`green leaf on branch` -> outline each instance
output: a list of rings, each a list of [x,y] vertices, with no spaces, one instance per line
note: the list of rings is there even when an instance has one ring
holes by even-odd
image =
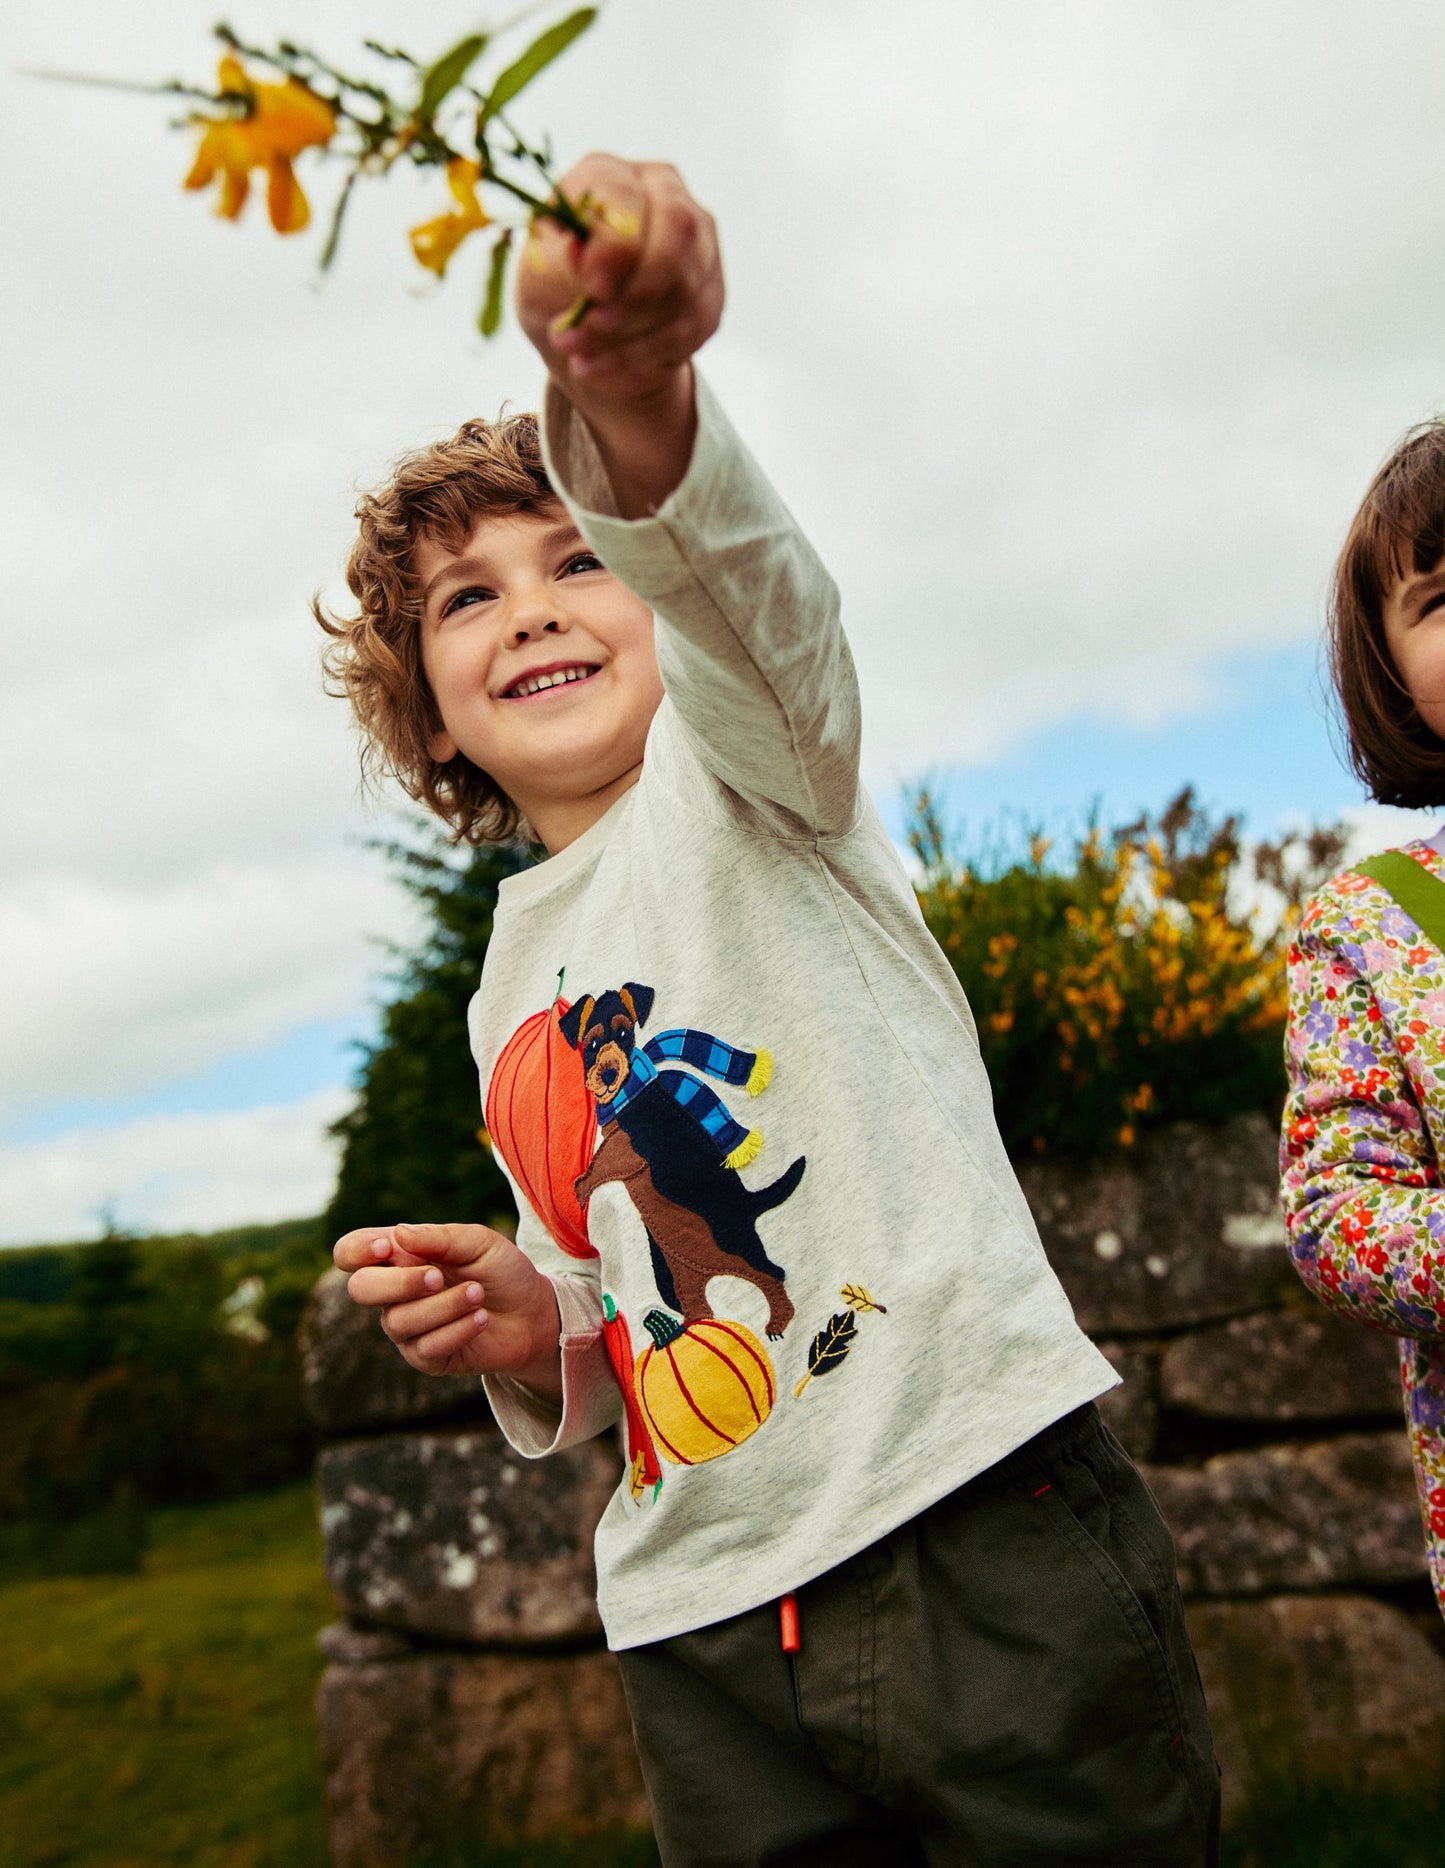
[[[505,108],[544,68],[552,62],[594,22],[598,8],[586,7],[576,11],[541,35],[519,58],[502,71],[492,87],[482,113],[483,122]]]
[[[484,338],[491,338],[499,328],[502,315],[504,287],[508,261],[513,236],[511,229],[507,229],[496,240],[492,249],[483,306],[479,318],[479,331]]]
[[[344,219],[354,185],[360,172],[359,168],[354,168],[348,175],[337,199],[325,243],[319,261],[318,269],[324,273],[332,266],[338,246]]]
[[[466,37],[438,59],[424,74],[416,115],[424,121],[429,121],[446,98],[464,78],[470,68],[487,44],[487,34],[477,34]]]

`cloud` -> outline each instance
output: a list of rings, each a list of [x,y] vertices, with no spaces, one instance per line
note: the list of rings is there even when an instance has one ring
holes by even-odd
[[[93,1236],[104,1212],[131,1228],[159,1231],[203,1230],[310,1215],[324,1208],[334,1183],[336,1146],[325,1130],[345,1109],[350,1098],[340,1089],[320,1093],[297,1103],[262,1107],[238,1113],[152,1117],[121,1125],[84,1128],[32,1145],[0,1145],[0,1245]]]
[[[386,957],[369,935],[379,930],[415,938],[416,920],[403,896],[364,854],[342,850],[327,860],[256,865],[217,860],[181,879],[150,887],[46,876],[0,893],[0,975],[23,986],[7,995],[6,1068],[0,1088],[0,1125],[46,1102],[124,1097],[204,1070],[216,1057],[271,1046],[294,1026],[348,1015],[365,998]]]

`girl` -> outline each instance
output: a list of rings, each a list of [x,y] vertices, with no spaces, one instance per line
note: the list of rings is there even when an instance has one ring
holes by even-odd
[[[1286,1056],[1290,1082],[1282,1138],[1283,1196],[1291,1256],[1305,1284],[1334,1309],[1399,1337],[1405,1396],[1433,1585],[1445,1612],[1445,1194],[1441,1166],[1445,1116],[1445,832],[1344,871],[1311,899],[1289,957],[1290,1003]],[[1445,420],[1414,430],[1379,471],[1350,529],[1336,569],[1330,611],[1331,664],[1354,770],[1379,802],[1410,807],[1445,806]]]

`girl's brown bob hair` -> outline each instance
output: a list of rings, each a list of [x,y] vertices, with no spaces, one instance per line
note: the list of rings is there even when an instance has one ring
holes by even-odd
[[[385,485],[362,497],[356,509],[359,531],[347,564],[346,581],[359,607],[354,617],[328,613],[317,597],[311,604],[316,620],[331,639],[322,656],[328,692],[349,699],[362,736],[361,761],[366,782],[391,775],[405,792],[447,822],[455,841],[475,844],[514,841],[526,832],[517,808],[488,775],[461,754],[442,764],[432,758],[426,744],[441,724],[422,662],[420,633],[422,594],[411,559],[418,539],[428,535],[450,551],[460,551],[479,516],[540,513],[560,506],[545,472],[534,414],[524,414],[492,421],[470,420],[451,438],[401,458]]]
[[[1445,556],[1445,419],[1435,419],[1411,431],[1377,473],[1353,521],[1335,569],[1329,609],[1329,652],[1331,671],[1346,732],[1351,765],[1371,796],[1382,803],[1410,807],[1445,805],[1445,743],[1424,723],[1390,655],[1384,628],[1384,605],[1393,586],[1410,571],[1425,574]]]

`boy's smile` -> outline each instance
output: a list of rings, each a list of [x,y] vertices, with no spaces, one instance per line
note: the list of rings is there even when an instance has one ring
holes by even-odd
[[[591,680],[599,671],[596,663],[563,663],[548,666],[532,671],[509,684],[501,697],[508,701],[530,700],[543,695],[552,695],[561,685],[572,685]]]
[[[536,513],[489,514],[478,519],[459,551],[450,550],[429,534],[417,539],[412,565],[423,590],[421,653],[439,721],[427,745],[432,758],[443,764],[460,753],[489,775],[517,806],[553,853],[582,833],[638,777],[648,728],[663,694],[655,656],[652,611],[604,568],[559,506]]]

